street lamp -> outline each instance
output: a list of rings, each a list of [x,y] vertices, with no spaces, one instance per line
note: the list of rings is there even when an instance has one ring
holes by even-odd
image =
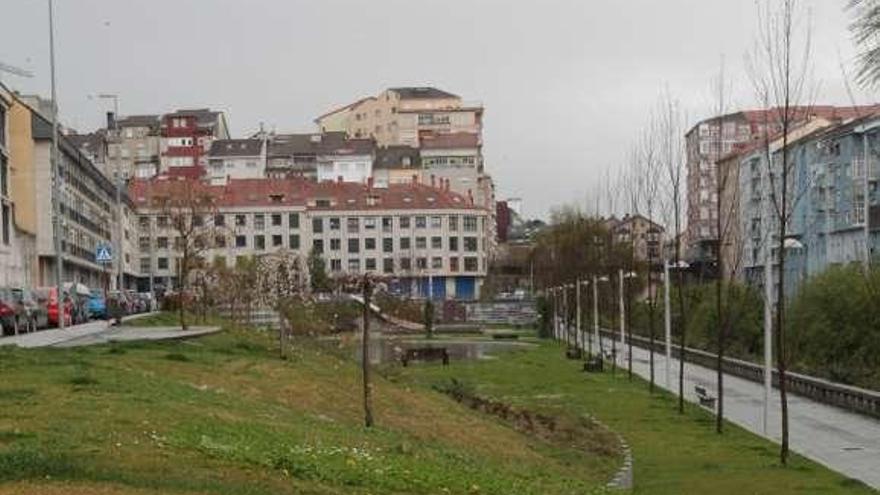
[[[599,282],[609,282],[609,278],[605,276],[598,277],[594,276],[593,279],[594,314],[594,336],[598,345],[598,353],[601,359],[603,351],[602,340],[599,325],[598,293],[598,286]]]
[[[680,259],[677,263],[664,263],[664,306],[665,328],[665,355],[666,353],[665,365],[666,385],[668,390],[672,391],[671,378],[671,365],[672,353],[671,330],[670,277],[670,269],[686,269],[690,267],[688,263]]]
[[[120,150],[117,148],[117,153],[114,157],[114,175],[115,197],[117,218],[116,233],[117,242],[114,247],[117,272],[117,290],[122,291],[124,287],[123,262],[123,210],[121,202],[121,168],[118,154]],[[99,99],[113,100],[114,116],[112,124],[113,129],[107,129],[112,131],[113,139],[118,143],[120,142],[117,121],[119,117],[118,102],[119,104],[119,95],[112,93],[100,93],[95,96]]]
[[[626,316],[624,292],[625,292],[625,280],[628,279],[636,278],[637,274],[631,271],[626,273],[624,273],[623,269],[619,269],[618,275],[619,279],[619,297],[620,319],[620,337],[622,357],[621,362],[622,368],[626,359],[625,350],[625,345],[626,339],[625,335],[626,329]],[[630,364],[631,362],[631,355],[630,357]]]

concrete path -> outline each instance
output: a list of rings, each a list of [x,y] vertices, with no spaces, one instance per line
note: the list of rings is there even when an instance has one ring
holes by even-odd
[[[203,327],[191,326],[185,333],[178,327],[152,327],[122,326],[110,326],[108,322],[103,320],[98,320],[61,329],[49,329],[21,335],[0,338],[0,346],[13,345],[26,348],[47,347],[73,347],[102,344],[106,343],[145,340],[166,340],[191,338],[219,332],[220,327]],[[122,321],[129,322],[153,313],[125,316]]]
[[[880,490],[880,421],[823,404],[789,393],[790,446],[792,450],[847,476],[861,481]],[[726,419],[752,432],[778,443],[781,438],[781,424],[780,401],[778,391],[773,391],[769,416],[769,432],[765,435],[763,429],[763,404],[764,390],[762,385],[725,374],[724,410]],[[697,403],[694,386],[703,385],[716,397],[716,371],[686,362],[685,367],[685,400]],[[650,375],[649,352],[645,349],[633,347],[633,371],[647,380]],[[655,379],[658,386],[667,390],[665,367],[666,363],[665,355],[655,353]],[[677,394],[679,361],[673,357],[671,361],[672,375],[671,390]],[[610,342],[605,338],[604,343],[606,350],[610,349]],[[617,364],[626,363],[622,355]]]

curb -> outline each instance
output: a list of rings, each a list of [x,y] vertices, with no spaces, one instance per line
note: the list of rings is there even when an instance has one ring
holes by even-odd
[[[607,431],[612,432],[617,438],[623,453],[624,460],[620,468],[606,485],[606,488],[617,491],[627,491],[632,489],[634,485],[634,463],[631,448],[623,437],[614,430],[610,428],[599,420],[592,416],[587,416],[589,420]]]

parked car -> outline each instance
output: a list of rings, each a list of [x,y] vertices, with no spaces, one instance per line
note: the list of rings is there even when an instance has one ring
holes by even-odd
[[[107,319],[107,311],[106,302],[103,291],[98,289],[93,289],[90,294],[88,301],[88,312],[91,319]]]
[[[157,311],[158,307],[157,301],[153,294],[149,292],[138,293],[138,297],[140,297],[145,303],[145,307],[146,307],[145,311],[150,312]]]
[[[44,298],[47,302],[47,311],[50,326],[57,327],[59,322],[59,308],[57,287],[42,287],[35,290],[39,298],[40,297]],[[73,303],[67,292],[62,295],[63,300],[62,311],[64,321],[67,326],[71,325],[73,320]]]
[[[27,332],[35,331],[49,326],[47,301],[39,297],[37,293],[31,289],[23,288],[17,288],[12,291],[16,298],[24,307],[27,318]]]
[[[26,331],[27,319],[26,311],[24,306],[16,296],[11,288],[5,287],[0,287],[0,325],[3,335],[17,335],[22,331]]]
[[[73,324],[86,323],[89,319],[89,310],[88,306],[91,295],[91,291],[88,287],[81,283],[73,283],[69,282],[64,284],[63,288],[72,302],[72,314]]]

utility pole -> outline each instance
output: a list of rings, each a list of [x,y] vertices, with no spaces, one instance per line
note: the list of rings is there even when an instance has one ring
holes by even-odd
[[[52,140],[51,167],[53,176],[52,187],[53,233],[53,240],[55,255],[55,271],[58,312],[58,328],[62,330],[65,326],[65,302],[62,277],[63,273],[63,257],[61,235],[61,223],[60,186],[61,176],[58,139],[58,111],[56,81],[54,37],[54,15],[53,0],[48,0],[50,60],[50,72],[52,111]]]

